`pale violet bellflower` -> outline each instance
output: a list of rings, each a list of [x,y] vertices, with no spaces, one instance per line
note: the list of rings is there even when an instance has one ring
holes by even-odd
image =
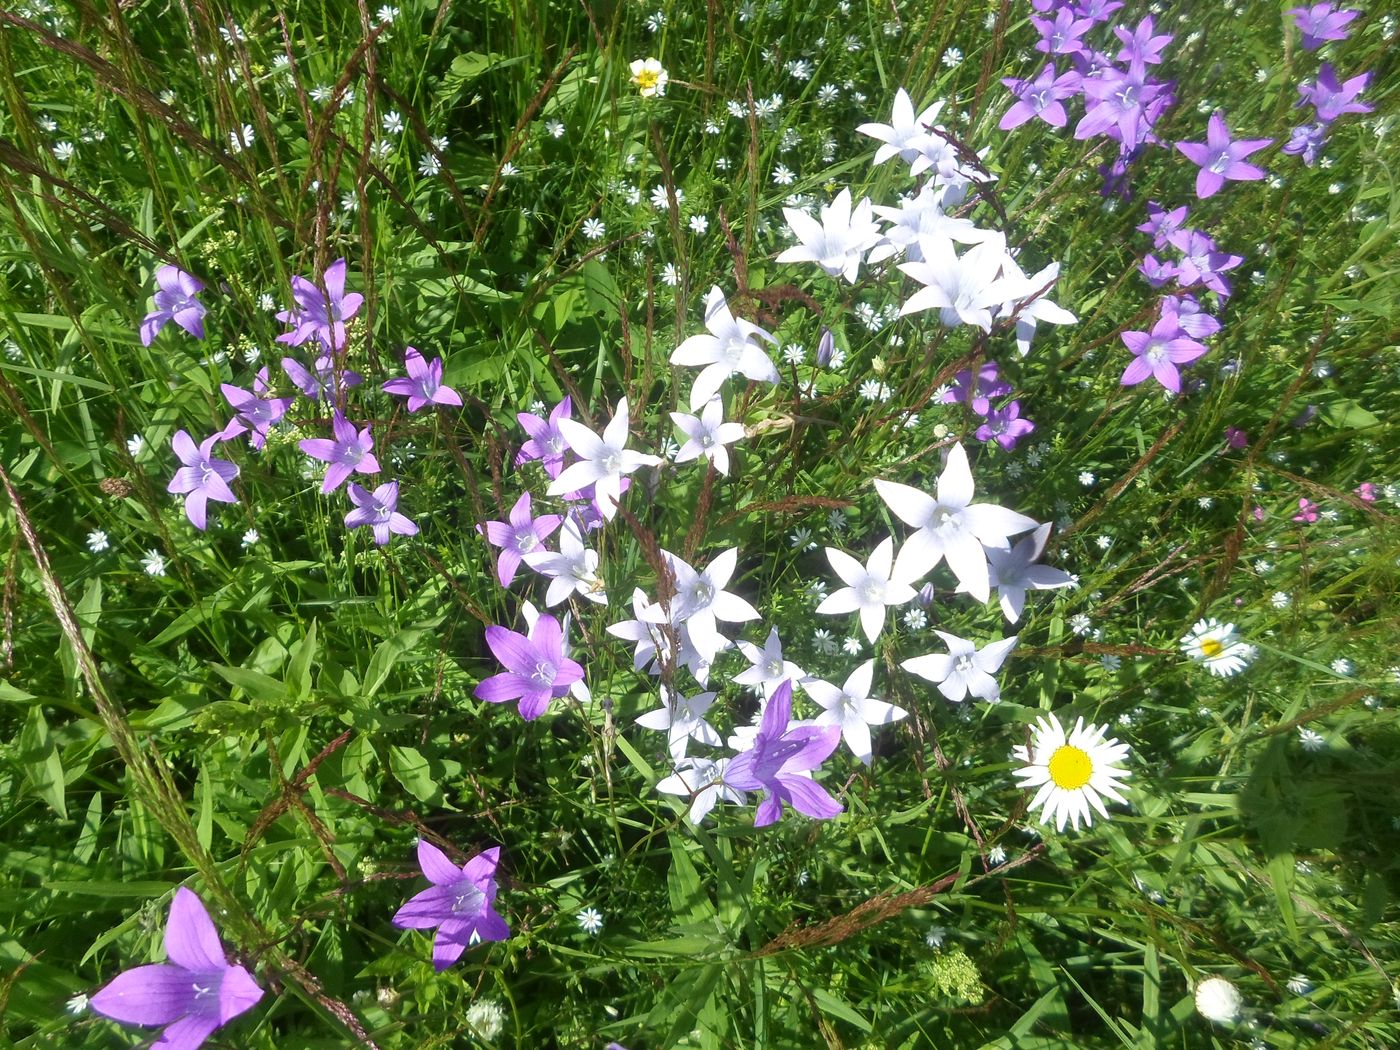
[[[609,521],[615,516],[621,493],[622,477],[644,466],[657,466],[663,461],[657,456],[627,449],[629,418],[628,403],[625,397],[619,401],[615,413],[600,437],[580,423],[564,417],[557,421],[558,428],[571,449],[580,457],[580,461],[567,467],[552,481],[547,490],[547,495],[560,496],[593,485],[598,509],[604,519]]]
[[[874,220],[870,199],[862,198],[853,208],[850,190],[843,188],[831,203],[820,208],[820,222],[799,209],[784,207],[783,212],[789,226],[799,243],[778,254],[776,262],[815,262],[828,276],[839,276],[854,285],[865,253],[881,240],[879,224]]]
[[[643,590],[636,588],[633,593],[633,619],[620,621],[607,626],[606,631],[615,637],[634,644],[633,667],[635,671],[656,675],[662,673],[664,668],[675,665],[676,657],[676,634],[660,605],[651,602]]]
[[[907,717],[907,711],[887,702],[871,697],[874,661],[869,659],[855,669],[840,688],[821,679],[811,679],[804,683],[804,690],[824,711],[813,720],[814,725],[830,725],[839,727],[844,741],[858,760],[867,765],[872,763],[871,726],[882,726]]]
[[[1042,554],[1051,531],[1051,524],[1045,523],[1006,550],[991,548],[985,551],[989,564],[989,584],[997,589],[1000,606],[1007,620],[1013,623],[1018,622],[1023,610],[1027,591],[1061,588],[1072,584],[1072,577],[1062,570],[1047,565],[1035,564]]]
[[[1003,276],[1009,280],[1008,298],[997,308],[998,317],[1015,317],[1017,351],[1022,357],[1028,353],[1039,322],[1061,325],[1076,324],[1078,319],[1075,314],[1048,300],[1049,289],[1058,278],[1060,266],[1058,262],[1051,263],[1032,276],[1027,276],[1013,257],[1008,252],[1003,261]]]
[[[724,421],[722,400],[714,396],[703,408],[699,417],[677,412],[670,413],[673,422],[687,437],[672,459],[677,463],[703,458],[712,463],[719,474],[727,476],[729,471],[729,456],[725,446],[746,437],[745,427],[741,423]]]
[[[971,220],[947,214],[943,206],[944,190],[929,183],[924,185],[917,195],[905,199],[896,207],[875,205],[873,211],[889,224],[880,241],[869,252],[867,262],[872,265],[901,254],[908,262],[924,261],[924,244],[950,240],[970,245],[995,236],[995,232],[978,228]]]
[[[771,697],[774,690],[784,681],[790,680],[805,688],[806,675],[800,666],[784,658],[781,642],[776,628],[771,628],[766,641],[762,648],[750,642],[740,640],[737,645],[741,652],[752,665],[732,678],[735,684],[760,689],[765,700]]]
[[[973,503],[974,484],[965,450],[959,443],[951,446],[944,468],[936,483],[935,497],[910,486],[876,479],[877,492],[897,517],[917,529],[901,547],[894,569],[893,577],[908,584],[920,579],[944,559],[961,584],[976,599],[984,603],[990,595],[988,564],[984,548],[1007,549],[1009,537],[1038,527],[1034,519],[994,504]]]
[[[902,605],[914,599],[917,593],[906,580],[892,576],[894,565],[894,537],[886,537],[872,552],[867,565],[863,566],[853,557],[835,548],[826,548],[827,557],[833,569],[846,585],[830,594],[817,606],[816,613],[826,615],[836,615],[858,611],[862,628],[870,641],[874,642],[884,626],[887,607]]]
[[[739,374],[750,380],[771,383],[780,383],[781,376],[771,359],[758,341],[763,340],[776,345],[778,340],[764,329],[744,319],[734,317],[721,290],[713,285],[706,300],[705,321],[708,333],[686,338],[671,354],[670,364],[701,368],[691,389],[690,408],[694,411],[709,403],[729,376]]]
[[[716,699],[716,692],[702,692],[688,698],[662,684],[660,688],[662,707],[639,716],[635,721],[642,727],[667,733],[669,750],[673,761],[678,762],[685,757],[690,740],[713,747],[721,746],[721,738],[710,723],[705,719],[705,715]]]
[[[698,656],[709,664],[721,648],[731,643],[718,632],[717,622],[738,623],[758,619],[760,614],[745,599],[725,590],[736,567],[738,549],[732,547],[716,556],[704,570],[697,570],[684,560],[664,549],[660,552],[675,580],[676,592],[670,604],[670,619],[673,624],[685,627],[685,633]]]
[[[924,286],[901,305],[900,315],[904,316],[925,310],[938,309],[941,324],[949,328],[965,322],[989,332],[993,323],[992,310],[1013,297],[1018,284],[1002,273],[1007,257],[1004,236],[995,234],[974,245],[960,256],[955,252],[952,240],[931,240],[922,245],[924,257],[922,261],[901,263],[898,268]]]
[[[960,702],[969,694],[985,701],[996,702],[1000,697],[999,685],[993,675],[999,670],[1010,651],[1017,644],[1018,636],[1012,636],[978,649],[974,642],[940,631],[934,630],[950,649],[948,654],[930,654],[901,662],[903,669],[937,684],[939,690],[949,701]]]
[[[686,757],[676,763],[674,773],[657,783],[656,790],[661,793],[691,797],[689,819],[696,824],[700,824],[720,800],[744,806],[748,798],[744,792],[728,784],[725,779],[729,762],[726,757],[715,760],[699,757]]]
[[[877,166],[896,156],[912,166],[925,155],[925,148],[930,129],[945,104],[941,101],[934,103],[916,115],[911,98],[904,88],[900,87],[895,93],[890,124],[869,122],[858,125],[857,131],[880,142],[872,163]]]
[[[597,574],[599,554],[586,546],[581,529],[572,515],[564,523],[559,533],[559,549],[557,553],[543,550],[525,554],[523,560],[527,566],[552,580],[546,594],[546,606],[552,607],[564,601],[573,593],[598,604],[608,604],[604,586]]]

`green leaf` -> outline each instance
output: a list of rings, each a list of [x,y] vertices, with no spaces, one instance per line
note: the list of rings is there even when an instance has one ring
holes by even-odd
[[[306,634],[291,650],[291,657],[286,674],[286,690],[294,699],[301,700],[309,699],[312,684],[311,669],[317,650],[317,621],[313,618]]]
[[[824,988],[814,985],[807,990],[823,1012],[853,1025],[866,1033],[870,1033],[874,1030],[871,1022],[848,1004]]]
[[[268,675],[240,667],[231,667],[219,664],[209,664],[211,669],[230,684],[244,691],[250,698],[267,703],[279,703],[286,699],[286,688],[283,683]]]
[[[365,698],[372,698],[384,684],[396,663],[407,653],[412,650],[424,633],[422,630],[404,630],[380,643],[375,649],[365,674],[363,692]]]
[[[58,749],[50,737],[49,730],[40,705],[36,704],[30,708],[19,737],[19,760],[36,792],[63,818],[67,818],[64,771]]]

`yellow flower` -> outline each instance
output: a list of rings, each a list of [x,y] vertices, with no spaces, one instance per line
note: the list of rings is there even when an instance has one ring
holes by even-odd
[[[669,78],[665,69],[656,58],[649,57],[643,60],[635,60],[630,65],[632,83],[637,86],[642,97],[646,98],[663,95]]]

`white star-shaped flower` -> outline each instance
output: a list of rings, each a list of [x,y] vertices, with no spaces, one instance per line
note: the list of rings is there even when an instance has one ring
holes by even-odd
[[[677,762],[674,773],[660,781],[656,786],[658,792],[691,797],[690,821],[699,824],[717,803],[722,800],[742,805],[747,801],[745,793],[725,782],[728,759],[711,760],[697,757],[689,757]]]
[[[815,611],[820,614],[840,614],[859,610],[862,627],[871,643],[877,638],[885,622],[886,607],[902,605],[917,596],[915,590],[900,578],[890,579],[894,558],[892,537],[886,537],[873,551],[866,567],[841,550],[826,548],[828,558],[834,570],[847,585],[826,597]]]
[[[990,593],[987,558],[983,547],[1007,549],[1010,536],[1038,527],[1036,520],[994,504],[972,503],[974,485],[965,450],[959,443],[951,446],[945,467],[936,484],[936,498],[907,485],[877,479],[876,489],[895,515],[918,529],[902,546],[894,574],[897,579],[910,582],[920,579],[944,559],[968,593],[985,603]]]
[[[678,761],[684,758],[690,739],[712,747],[719,747],[722,739],[704,717],[717,695],[713,692],[703,692],[688,698],[661,686],[662,707],[638,717],[636,723],[646,728],[668,733],[668,745],[673,760]]]
[[[890,124],[870,122],[859,125],[856,130],[860,133],[879,140],[882,144],[876,151],[873,164],[878,165],[897,155],[911,165],[923,155],[929,128],[937,118],[944,104],[941,100],[929,106],[916,116],[911,98],[902,86],[897,91],[894,99]]]
[[[1009,280],[1012,286],[1007,298],[997,310],[998,316],[1011,316],[1015,310],[1017,350],[1022,357],[1027,354],[1039,322],[1061,325],[1078,323],[1076,315],[1047,299],[1049,286],[1057,280],[1059,273],[1059,263],[1051,263],[1029,278],[1008,253],[1003,261],[1003,276]],[[1016,310],[1016,304],[1031,296],[1037,296]]]
[[[575,593],[595,603],[608,604],[602,582],[596,574],[599,558],[597,552],[586,547],[578,524],[571,516],[564,523],[559,533],[560,552],[539,551],[525,555],[523,560],[530,568],[552,579],[546,594],[546,606],[553,607]]]
[[[920,243],[924,257],[922,261],[901,263],[898,268],[925,286],[907,299],[899,311],[901,316],[929,309],[938,309],[941,323],[949,328],[961,323],[971,324],[989,332],[992,326],[992,309],[1001,305],[1020,285],[1000,275],[1006,256],[1004,236],[994,232],[989,238],[974,245],[961,256],[957,255],[950,239],[930,239]]]
[[[777,629],[772,628],[762,649],[752,643],[743,641],[737,643],[739,649],[750,662],[752,666],[734,676],[733,680],[736,684],[761,687],[765,699],[771,697],[773,690],[785,680],[792,680],[796,686],[805,682],[805,672],[795,663],[785,660]]]
[[[1050,566],[1034,564],[1043,553],[1052,526],[1048,523],[1041,525],[1032,533],[1022,538],[1008,550],[984,549],[989,562],[989,584],[997,589],[1001,608],[1008,621],[1016,623],[1023,610],[1027,590],[1051,589],[1069,586],[1073,581],[1068,573]]]
[[[547,495],[560,496],[593,485],[596,503],[605,520],[611,520],[615,515],[620,493],[621,477],[645,466],[654,466],[662,462],[659,457],[626,449],[629,421],[627,400],[624,396],[619,402],[615,413],[600,437],[573,419],[561,418],[556,425],[571,449],[581,457],[580,461],[564,469],[547,490]]]
[[[756,381],[778,383],[782,376],[756,339],[763,339],[776,345],[778,340],[759,326],[733,316],[720,289],[713,285],[707,298],[705,320],[709,334],[690,336],[671,353],[670,364],[702,368],[691,389],[690,407],[695,410],[708,403],[717,393],[725,380],[736,373]]]
[[[935,631],[950,649],[949,654],[931,654],[906,660],[901,665],[905,670],[938,684],[939,691],[950,701],[960,702],[969,694],[990,702],[999,700],[999,686],[993,676],[1017,642],[1018,635],[992,643],[979,650],[973,642],[941,631]]]
[[[872,760],[872,745],[869,727],[873,725],[885,725],[906,717],[907,711],[889,703],[870,696],[875,661],[869,660],[859,666],[850,674],[841,689],[819,678],[804,683],[804,689],[813,700],[825,710],[813,720],[815,725],[839,725],[845,743],[862,763],[869,765]]]
[[[634,643],[633,668],[638,672],[645,670],[651,674],[661,674],[661,667],[674,659],[674,646],[667,637],[666,618],[660,606],[652,603],[641,589],[634,589],[633,600],[634,619],[621,621],[607,626],[607,632],[615,637]]]
[[[927,183],[916,196],[903,200],[898,207],[874,206],[873,211],[890,224],[879,243],[871,251],[866,260],[872,265],[902,252],[910,262],[924,261],[924,243],[936,243],[951,240],[970,245],[998,235],[995,231],[979,229],[968,219],[946,214],[943,206],[944,190]]]
[[[802,210],[784,207],[783,211],[789,226],[800,243],[780,253],[777,262],[815,262],[830,276],[841,276],[851,283],[855,283],[864,253],[880,241],[880,228],[873,218],[871,201],[863,197],[853,210],[850,189],[843,189],[831,202],[820,209],[820,223]]]
[[[729,463],[728,454],[725,445],[742,439],[746,433],[744,426],[736,422],[724,422],[722,401],[716,396],[706,404],[699,417],[672,411],[671,416],[677,427],[685,433],[687,439],[674,456],[674,461],[680,463],[703,457],[713,463],[719,474],[727,476]]]
[[[671,623],[685,626],[685,634],[704,663],[709,664],[720,649],[731,643],[718,632],[717,621],[737,623],[760,618],[759,613],[745,600],[725,589],[736,567],[738,548],[731,548],[715,557],[706,569],[698,571],[681,558],[665,550],[660,551],[675,579],[676,593],[671,602],[670,611]]]

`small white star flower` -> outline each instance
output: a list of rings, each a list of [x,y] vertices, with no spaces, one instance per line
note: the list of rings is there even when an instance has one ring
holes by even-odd
[[[260,535],[257,529],[253,528],[249,528],[242,536],[240,542],[242,547],[246,548],[250,548],[255,545],[260,541]]]
[[[90,552],[94,554],[100,553],[108,550],[110,545],[108,534],[99,528],[90,532],[86,540],[86,544]]]
[[[1311,729],[1302,726],[1299,730],[1299,737],[1301,745],[1305,751],[1316,752],[1326,748],[1326,740],[1322,735]]]
[[[166,564],[164,557],[157,551],[152,549],[147,551],[141,562],[143,570],[152,577],[164,577]]]
[[[591,906],[580,911],[576,918],[580,928],[590,935],[597,935],[602,929],[604,922],[603,917],[599,911]]]
[[[1206,1019],[1215,1023],[1228,1024],[1237,1020],[1241,1012],[1243,1001],[1238,989],[1227,979],[1219,977],[1209,977],[1199,982],[1195,988],[1194,999],[1197,1012]]]

